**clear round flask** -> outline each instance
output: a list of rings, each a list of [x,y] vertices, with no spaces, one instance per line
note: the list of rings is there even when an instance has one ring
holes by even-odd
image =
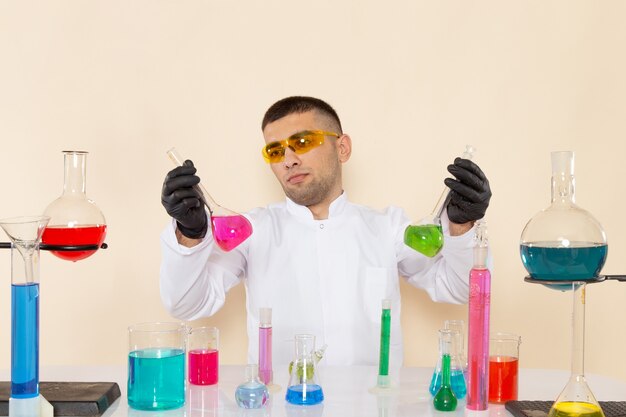
[[[319,383],[319,376],[316,371],[315,367],[316,363],[315,340],[315,336],[308,334],[300,334],[295,336],[295,360],[290,364],[289,369],[290,377],[286,394],[286,401],[292,404],[301,405],[313,405],[321,403],[324,398],[323,390]]]
[[[608,247],[606,235],[600,223],[587,211],[575,204],[574,154],[571,150],[570,151],[552,152],[552,194],[551,205],[537,214],[528,222],[523,230],[520,241],[520,254],[524,266],[532,278],[539,280],[555,281],[588,280],[597,278],[606,260]],[[553,288],[564,289],[571,289],[571,285],[558,285]]]
[[[253,230],[251,224],[247,218],[242,215],[221,206],[215,202],[203,185],[200,182],[195,188],[200,194],[202,199],[210,214],[211,228],[214,240],[218,247],[227,252],[237,247],[251,235]],[[166,152],[172,162],[177,166],[182,166],[185,161],[180,155],[174,147]]]
[[[47,206],[43,215],[50,217],[50,221],[43,233],[42,244],[56,246],[67,246],[69,250],[52,250],[51,253],[64,260],[76,261],[84,259],[94,254],[105,240],[107,228],[104,216],[95,203],[86,197],[86,158],[88,153],[83,151],[63,151],[64,159],[64,182],[62,195]],[[81,246],[94,247],[88,250],[75,250]]]
[[[449,201],[449,195],[450,189],[445,187],[432,213],[417,222],[410,225],[405,229],[404,238],[404,242],[406,245],[428,257],[433,257],[439,253],[442,248],[444,243],[443,232],[440,218]],[[465,159],[472,159],[473,153],[477,150],[470,145],[467,145],[465,150],[461,157]]]
[[[439,329],[439,358],[432,376],[429,388],[431,395],[436,396],[442,385],[444,378],[444,359],[446,356],[449,363],[449,384],[451,389],[454,394],[456,399],[463,399],[467,393],[467,389],[466,382],[463,370],[463,365],[460,361],[458,344],[461,339],[461,337],[458,329]]]
[[[249,409],[255,409],[263,407],[267,402],[269,398],[269,393],[265,384],[259,379],[258,370],[258,366],[255,364],[250,364],[246,366],[245,375],[246,380],[236,388],[235,397],[237,403],[239,407]]]

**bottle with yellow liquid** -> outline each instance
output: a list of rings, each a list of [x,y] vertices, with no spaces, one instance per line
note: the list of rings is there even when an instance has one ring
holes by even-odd
[[[572,371],[569,381],[551,408],[548,417],[605,417],[601,408],[590,389],[584,377],[584,335],[585,301],[586,284],[583,282],[574,282],[571,284],[573,291],[573,311],[572,320],[573,324]]]

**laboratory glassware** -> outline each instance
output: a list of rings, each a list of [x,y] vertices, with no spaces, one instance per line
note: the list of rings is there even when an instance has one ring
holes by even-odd
[[[439,337],[441,357],[441,384],[435,394],[433,401],[434,408],[439,411],[455,411],[457,404],[457,398],[452,388],[451,375],[451,369],[452,353],[455,337],[452,330],[446,329],[441,329],[439,332]]]
[[[269,398],[269,393],[265,384],[259,379],[258,372],[258,366],[255,364],[248,364],[245,369],[245,375],[246,381],[238,386],[236,389],[235,396],[236,401],[239,407],[249,409],[256,409],[264,406]]]
[[[47,403],[39,393],[39,300],[40,296],[39,279],[39,243],[44,230],[49,220],[47,216],[33,216],[31,217],[17,217],[0,220],[0,225],[9,237],[11,242],[11,384],[9,406],[10,416],[36,416],[41,414],[41,404]]]
[[[468,366],[467,389],[467,409],[478,411],[486,410],[488,406],[489,360],[489,331],[491,275],[487,267],[488,243],[486,222],[480,219],[476,223],[474,249],[474,265],[470,272],[469,284],[468,327]]]
[[[218,247],[227,252],[235,248],[248,238],[252,233],[252,226],[248,219],[242,215],[234,212],[217,204],[207,191],[203,185],[200,183],[194,187],[199,193],[210,214],[211,226],[213,237]],[[177,166],[182,166],[185,160],[180,155],[174,147],[166,152],[172,162]]]
[[[491,335],[489,347],[489,402],[498,403],[504,403],[511,400],[517,400],[518,394],[519,351],[519,347],[521,343],[521,338],[517,335],[510,333],[504,333],[498,332]]]
[[[523,230],[520,241],[520,251],[522,262],[532,278],[538,280],[561,281],[585,281],[597,278],[605,262],[607,255],[607,240],[605,232],[599,222],[587,211],[575,204],[574,152],[563,151],[551,153],[552,168],[551,205],[531,218]],[[550,287],[564,290],[572,289],[567,282],[565,285],[553,285]]]
[[[127,387],[128,397],[128,405],[132,408],[140,410],[164,410],[178,408],[184,405],[185,399],[185,359],[187,328],[181,323],[154,322],[137,324],[129,327],[128,383]]]
[[[323,390],[319,383],[319,376],[315,366],[317,361],[315,359],[315,336],[308,334],[299,334],[295,336],[295,360],[290,364],[289,369],[290,377],[286,394],[286,401],[292,404],[301,405],[313,405],[321,403],[324,398]]]
[[[389,359],[391,324],[391,299],[382,299],[381,323],[380,346],[379,367],[379,371],[377,381],[377,387],[382,388],[387,388],[390,386],[389,367]]]
[[[64,260],[77,261],[92,256],[105,240],[107,228],[104,216],[95,203],[86,196],[86,165],[87,151],[63,151],[64,159],[64,180],[63,191],[60,197],[56,199],[45,208],[44,215],[51,218],[43,233],[42,243],[46,245],[68,247],[67,250],[51,250],[51,253]],[[82,246],[89,247],[83,250]]]
[[[458,354],[458,362],[463,369],[463,373],[467,383],[467,367],[466,342],[465,324],[464,320],[458,319],[459,320],[444,320],[444,329],[449,329],[458,330],[457,340]]]
[[[443,232],[440,218],[449,201],[449,195],[450,189],[445,187],[434,209],[430,215],[423,218],[419,221],[410,225],[405,229],[404,236],[404,243],[413,249],[429,257],[433,257],[439,253],[443,246],[444,242]],[[465,159],[472,159],[473,153],[477,150],[470,145],[466,145],[466,148],[461,157]]]
[[[272,355],[272,308],[260,308],[259,311],[260,320],[259,327],[259,362],[258,369],[259,379],[265,384],[269,386],[273,380]]]
[[[458,329],[439,329],[439,356],[438,361],[434,370],[429,388],[431,395],[435,396],[442,384],[443,378],[443,363],[444,355],[449,356],[450,368],[450,385],[457,399],[462,399],[466,396],[467,390],[465,377],[463,373],[463,368],[459,361],[458,353],[459,349],[458,345],[460,338]],[[447,353],[444,353],[444,346]]]
[[[189,331],[187,343],[188,359],[188,380],[191,384],[198,385],[210,385],[217,384],[219,379],[219,330],[215,327],[199,327],[193,328]]]

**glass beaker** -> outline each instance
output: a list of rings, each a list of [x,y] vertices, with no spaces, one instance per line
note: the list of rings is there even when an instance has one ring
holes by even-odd
[[[522,261],[530,276],[536,280],[565,281],[577,280],[582,281],[597,278],[607,258],[607,238],[601,225],[590,213],[575,204],[574,152],[564,151],[551,153],[552,168],[551,205],[537,214],[526,224],[520,239],[520,252]],[[556,285],[551,287],[563,290],[571,289],[571,285]]]
[[[211,222],[211,226],[213,237],[218,247],[227,252],[235,248],[248,238],[252,233],[252,226],[248,219],[242,215],[223,207],[216,203],[201,183],[198,183],[195,187],[209,211]],[[182,166],[185,161],[180,155],[175,148],[171,148],[167,154],[176,166]]]
[[[190,329],[188,337],[188,379],[191,384],[198,385],[210,385],[217,384],[219,379],[219,330],[215,327],[199,327]]]
[[[42,236],[42,243],[47,245],[76,247],[77,246],[94,246],[96,249],[84,250],[62,250],[50,251],[55,255],[63,260],[77,261],[92,256],[105,240],[107,226],[103,214],[93,201],[86,197],[86,158],[88,153],[84,151],[63,151],[64,157],[64,182],[62,195],[47,206],[43,214],[50,217],[50,221]]]
[[[246,365],[245,374],[246,381],[238,386],[236,389],[235,396],[236,401],[239,407],[249,409],[255,409],[263,407],[266,403],[269,397],[269,393],[265,384],[261,382],[258,376],[258,366],[254,364]]]
[[[170,323],[156,322],[137,324],[129,327],[128,394],[128,405],[134,409],[145,410],[165,410],[181,407],[185,401],[185,357],[187,329],[183,323]]]
[[[295,359],[290,366],[290,377],[286,394],[286,401],[293,404],[300,405],[313,405],[321,403],[324,398],[322,387],[319,384],[319,377],[315,369],[316,362],[314,358],[315,354],[315,336],[308,334],[295,335]]]
[[[27,399],[39,397],[39,242],[50,217],[34,216],[32,217],[19,217],[0,220],[0,225],[9,237],[11,241],[11,353],[11,399]]]
[[[519,349],[521,343],[521,339],[517,334],[497,332],[490,336],[489,349],[489,402],[496,403],[504,403],[511,400],[517,400],[518,396]]]
[[[430,215],[423,218],[417,222],[410,225],[405,229],[404,238],[404,242],[406,245],[428,257],[433,257],[439,253],[443,246],[444,242],[443,232],[440,218],[449,201],[449,195],[450,189],[445,187],[434,209]],[[461,157],[465,159],[472,159],[474,153],[476,149],[470,145],[466,145],[466,148]]]
[[[439,330],[439,335],[441,359],[441,383],[434,396],[433,403],[435,409],[441,411],[455,411],[458,401],[452,386],[451,373],[452,352],[455,338],[454,331],[446,329]],[[463,385],[465,383],[463,379]]]
[[[459,334],[459,330],[455,329],[439,329],[439,357],[431,379],[429,390],[431,395],[435,396],[442,386],[443,378],[443,364],[444,356],[448,356],[450,364],[450,386],[457,399],[463,399],[467,392],[465,377],[463,373],[463,368],[459,361],[458,352],[459,351],[458,344],[460,339]]]

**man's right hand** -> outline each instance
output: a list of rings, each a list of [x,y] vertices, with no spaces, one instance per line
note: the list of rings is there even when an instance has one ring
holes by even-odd
[[[193,239],[201,239],[206,235],[208,228],[207,214],[206,214],[200,192],[194,186],[200,183],[200,178],[195,175],[196,171],[192,161],[186,160],[184,165],[171,170],[167,175],[164,181],[162,190],[161,201],[168,214],[176,220],[178,229],[185,237]]]

